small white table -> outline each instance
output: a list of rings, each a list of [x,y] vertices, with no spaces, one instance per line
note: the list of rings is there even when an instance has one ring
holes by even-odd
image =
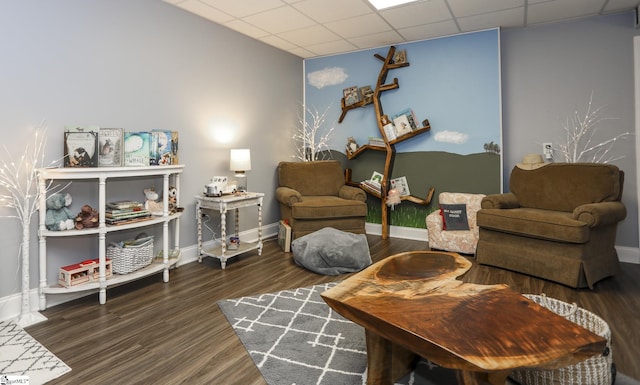
[[[203,256],[208,256],[218,258],[221,263],[221,268],[225,270],[227,259],[254,249],[258,249],[258,255],[261,255],[263,245],[262,240],[262,210],[264,193],[257,193],[248,192],[244,193],[239,193],[217,197],[210,197],[203,195],[196,195],[196,209],[198,240],[198,261],[202,261]],[[247,242],[241,241],[237,249],[228,249],[226,242],[227,238],[226,219],[227,210],[235,210],[235,235],[239,237],[239,208],[257,206],[258,210],[258,240],[255,242]],[[202,209],[219,211],[221,220],[220,224],[221,232],[221,236],[219,240],[220,245],[208,250],[203,250],[202,233]]]

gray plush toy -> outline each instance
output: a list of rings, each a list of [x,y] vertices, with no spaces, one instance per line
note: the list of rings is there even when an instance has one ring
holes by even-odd
[[[73,229],[74,227],[74,220],[75,216],[68,208],[72,201],[71,195],[69,193],[65,194],[57,193],[48,197],[46,201],[46,207],[47,209],[45,219],[45,225],[47,229],[55,231]]]

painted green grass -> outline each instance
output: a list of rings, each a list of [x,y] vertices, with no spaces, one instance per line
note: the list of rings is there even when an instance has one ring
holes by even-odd
[[[404,201],[393,209],[389,208],[390,218],[390,224],[396,226],[418,228],[426,228],[425,217],[436,209],[429,206],[424,206],[415,204],[410,202]],[[370,223],[382,224],[382,213],[381,204],[379,199],[369,197],[367,200],[368,210],[366,222]]]

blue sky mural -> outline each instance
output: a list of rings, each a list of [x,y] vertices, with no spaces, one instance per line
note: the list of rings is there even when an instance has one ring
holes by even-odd
[[[392,83],[394,78],[398,78],[400,88],[382,93],[381,102],[385,114],[390,117],[407,108],[411,108],[420,122],[425,118],[430,120],[431,131],[427,134],[420,136],[420,140],[409,140],[396,145],[397,152],[442,151],[463,155],[484,152],[484,143],[501,143],[500,76],[499,29],[484,31],[410,43],[396,45],[397,50],[406,50],[410,66],[389,71],[386,83]],[[353,136],[359,144],[366,144],[370,136],[380,137],[373,104],[349,111],[342,123],[337,123],[341,112],[340,100],[343,95],[343,89],[352,86],[370,86],[374,89],[383,63],[373,55],[387,56],[388,46],[380,48],[305,60],[305,102],[307,107],[322,112],[329,108],[325,125],[335,126],[335,133],[330,147],[343,153],[347,137]]]

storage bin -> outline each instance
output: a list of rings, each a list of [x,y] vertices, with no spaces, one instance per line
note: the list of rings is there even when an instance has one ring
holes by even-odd
[[[112,243],[107,247],[106,254],[107,258],[111,259],[112,263],[112,271],[117,274],[127,274],[133,272],[149,265],[153,261],[154,237],[150,236],[115,244],[117,243]]]
[[[525,294],[523,295],[536,303],[602,337],[607,340],[607,345],[603,354],[591,357],[577,364],[553,370],[535,369],[520,369],[513,372],[509,377],[523,385],[607,385],[615,383],[615,367],[613,360],[611,346],[611,332],[609,326],[602,318],[591,312],[579,307],[575,303],[571,304],[542,295]]]

